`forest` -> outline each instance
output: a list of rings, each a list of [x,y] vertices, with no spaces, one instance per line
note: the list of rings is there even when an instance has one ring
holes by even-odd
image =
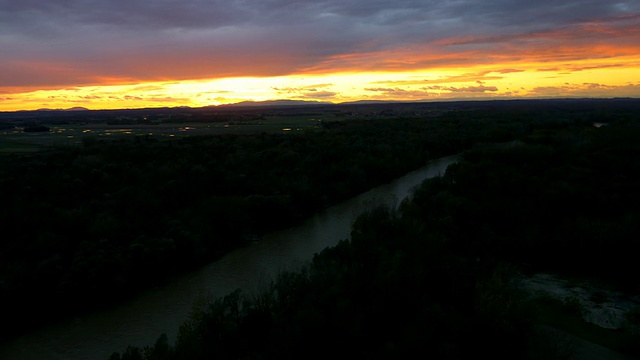
[[[636,243],[639,237],[640,151],[640,119],[636,115],[614,118],[603,127],[581,121],[583,114],[570,117],[536,127],[507,146],[486,144],[463,151],[463,160],[450,167],[444,176],[427,180],[395,211],[382,207],[358,218],[350,238],[316,255],[313,261],[298,271],[283,272],[269,286],[256,292],[237,291],[196,308],[192,316],[183,324],[173,344],[162,334],[155,344],[143,348],[131,347],[113,354],[110,359],[299,358],[326,358],[340,355],[361,358],[403,358],[418,355],[442,359],[466,359],[486,356],[502,359],[569,359],[572,351],[539,329],[541,308],[514,284],[518,275],[545,271],[597,280],[631,293],[640,293],[640,284],[634,275],[637,262]],[[619,351],[634,357],[640,357],[639,334],[640,320],[635,311],[624,329],[617,331]],[[564,303],[564,312],[575,311]]]
[[[2,338],[13,336],[46,323],[125,300],[139,290],[157,285],[172,276],[192,270],[270,231],[290,226],[318,210],[381,184],[425,164],[429,159],[457,152],[475,142],[491,141],[497,136],[479,120],[458,119],[453,112],[451,117],[419,118],[351,119],[347,121],[326,122],[321,129],[295,134],[257,134],[214,136],[197,136],[166,140],[147,135],[108,140],[87,136],[79,146],[62,146],[33,153],[7,153],[0,157],[0,226],[6,234],[0,244],[0,295],[5,305],[0,311],[5,325],[1,331]],[[505,124],[507,133],[522,131],[516,126]]]
[[[493,102],[478,104],[451,104],[436,116],[358,118],[327,124],[320,130],[294,134],[264,134],[193,137],[161,141],[149,136],[111,142],[88,139],[82,146],[61,148],[30,154],[11,154],[0,157],[1,225],[7,235],[0,245],[0,295],[6,302],[2,337],[13,336],[46,323],[118,302],[143,289],[204,264],[268,232],[293,225],[318,210],[390,180],[443,155],[462,153],[462,159],[441,177],[426,181],[396,212],[382,207],[358,219],[349,239],[316,255],[313,261],[300,270],[283,273],[258,294],[238,291],[199,307],[180,329],[177,340],[161,335],[155,345],[115,352],[111,359],[290,358],[344,355],[377,358],[396,358],[417,352],[448,360],[486,355],[496,358],[550,358],[561,355],[557,348],[544,352],[546,339],[535,331],[535,309],[511,283],[515,274],[545,271],[600,279],[631,293],[640,291],[634,275],[634,242],[638,239],[640,143],[639,101],[613,101]],[[638,356],[640,350],[629,340],[621,350]]]

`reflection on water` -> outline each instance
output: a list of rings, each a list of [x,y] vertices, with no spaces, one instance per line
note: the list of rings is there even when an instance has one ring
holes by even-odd
[[[231,252],[219,260],[206,266],[199,271],[185,276],[162,287],[150,290],[119,307],[76,318],[27,335],[11,343],[0,352],[0,358],[8,360],[15,359],[106,359],[115,351],[121,352],[129,345],[143,346],[153,344],[160,334],[167,333],[170,342],[174,341],[179,326],[188,316],[193,304],[204,297],[219,297],[241,287],[246,293],[282,270],[294,268],[311,259],[314,254],[349,237],[352,223],[358,215],[379,205],[398,206],[400,200],[408,196],[412,188],[427,178],[443,174],[449,164],[455,161],[456,155],[434,160],[430,165],[411,173],[391,183],[372,190],[343,203],[324,210],[297,227],[269,234],[261,241]]]

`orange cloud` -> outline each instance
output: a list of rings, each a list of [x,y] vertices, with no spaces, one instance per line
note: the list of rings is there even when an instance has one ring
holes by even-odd
[[[262,2],[255,0],[230,2],[221,8],[217,3],[188,0],[155,2],[129,0],[126,5],[94,0],[68,2],[63,8],[47,1],[35,8],[30,1],[15,1],[7,5],[0,26],[2,55],[0,61],[0,92],[18,95],[23,99],[39,97],[36,91],[81,89],[85,97],[86,88],[141,85],[138,89],[128,89],[146,99],[182,99],[207,93],[205,88],[196,93],[181,88],[178,95],[166,97],[167,82],[192,83],[211,79],[291,77],[362,73],[393,73],[385,78],[375,77],[381,87],[414,89],[423,84],[469,88],[474,81],[485,81],[501,90],[517,80],[530,89],[534,87],[528,78],[536,79],[541,87],[549,85],[532,69],[540,69],[549,78],[565,79],[577,72],[601,74],[607,68],[620,77],[622,71],[635,69],[640,57],[640,8],[634,0],[602,1],[503,1],[486,0],[428,2],[416,0],[385,2],[331,0]],[[346,97],[344,89],[308,85],[307,91],[294,84],[277,86],[285,94],[300,96],[333,92]],[[5,108],[17,95],[0,98],[0,108]],[[125,99],[123,94],[107,94],[105,100]],[[215,89],[210,98],[219,98],[221,92]],[[423,74],[412,78],[405,75],[410,73]],[[249,92],[241,96],[259,96]],[[269,93],[261,90],[259,97]]]

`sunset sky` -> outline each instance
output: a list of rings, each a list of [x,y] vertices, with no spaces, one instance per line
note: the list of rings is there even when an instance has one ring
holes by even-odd
[[[640,97],[640,0],[296,0],[0,0],[0,111],[82,107],[94,109],[216,105],[247,100],[290,99],[341,102],[359,100],[405,100],[420,101],[458,99],[582,97]]]

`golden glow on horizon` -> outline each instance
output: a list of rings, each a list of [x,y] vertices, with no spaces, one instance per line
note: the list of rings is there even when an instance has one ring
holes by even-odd
[[[334,73],[269,77],[247,77],[200,80],[149,82],[132,85],[113,85],[87,86],[55,90],[37,90],[7,93],[0,92],[0,111],[33,110],[42,108],[61,109],[76,107],[85,107],[91,109],[110,109],[187,106],[196,107],[225,104],[249,100],[257,101],[282,99],[329,101],[335,103],[360,100],[411,100],[479,99],[529,97],[640,97],[640,56],[622,58],[589,60],[572,62],[516,63],[484,65],[461,68],[444,68],[399,72]]]

